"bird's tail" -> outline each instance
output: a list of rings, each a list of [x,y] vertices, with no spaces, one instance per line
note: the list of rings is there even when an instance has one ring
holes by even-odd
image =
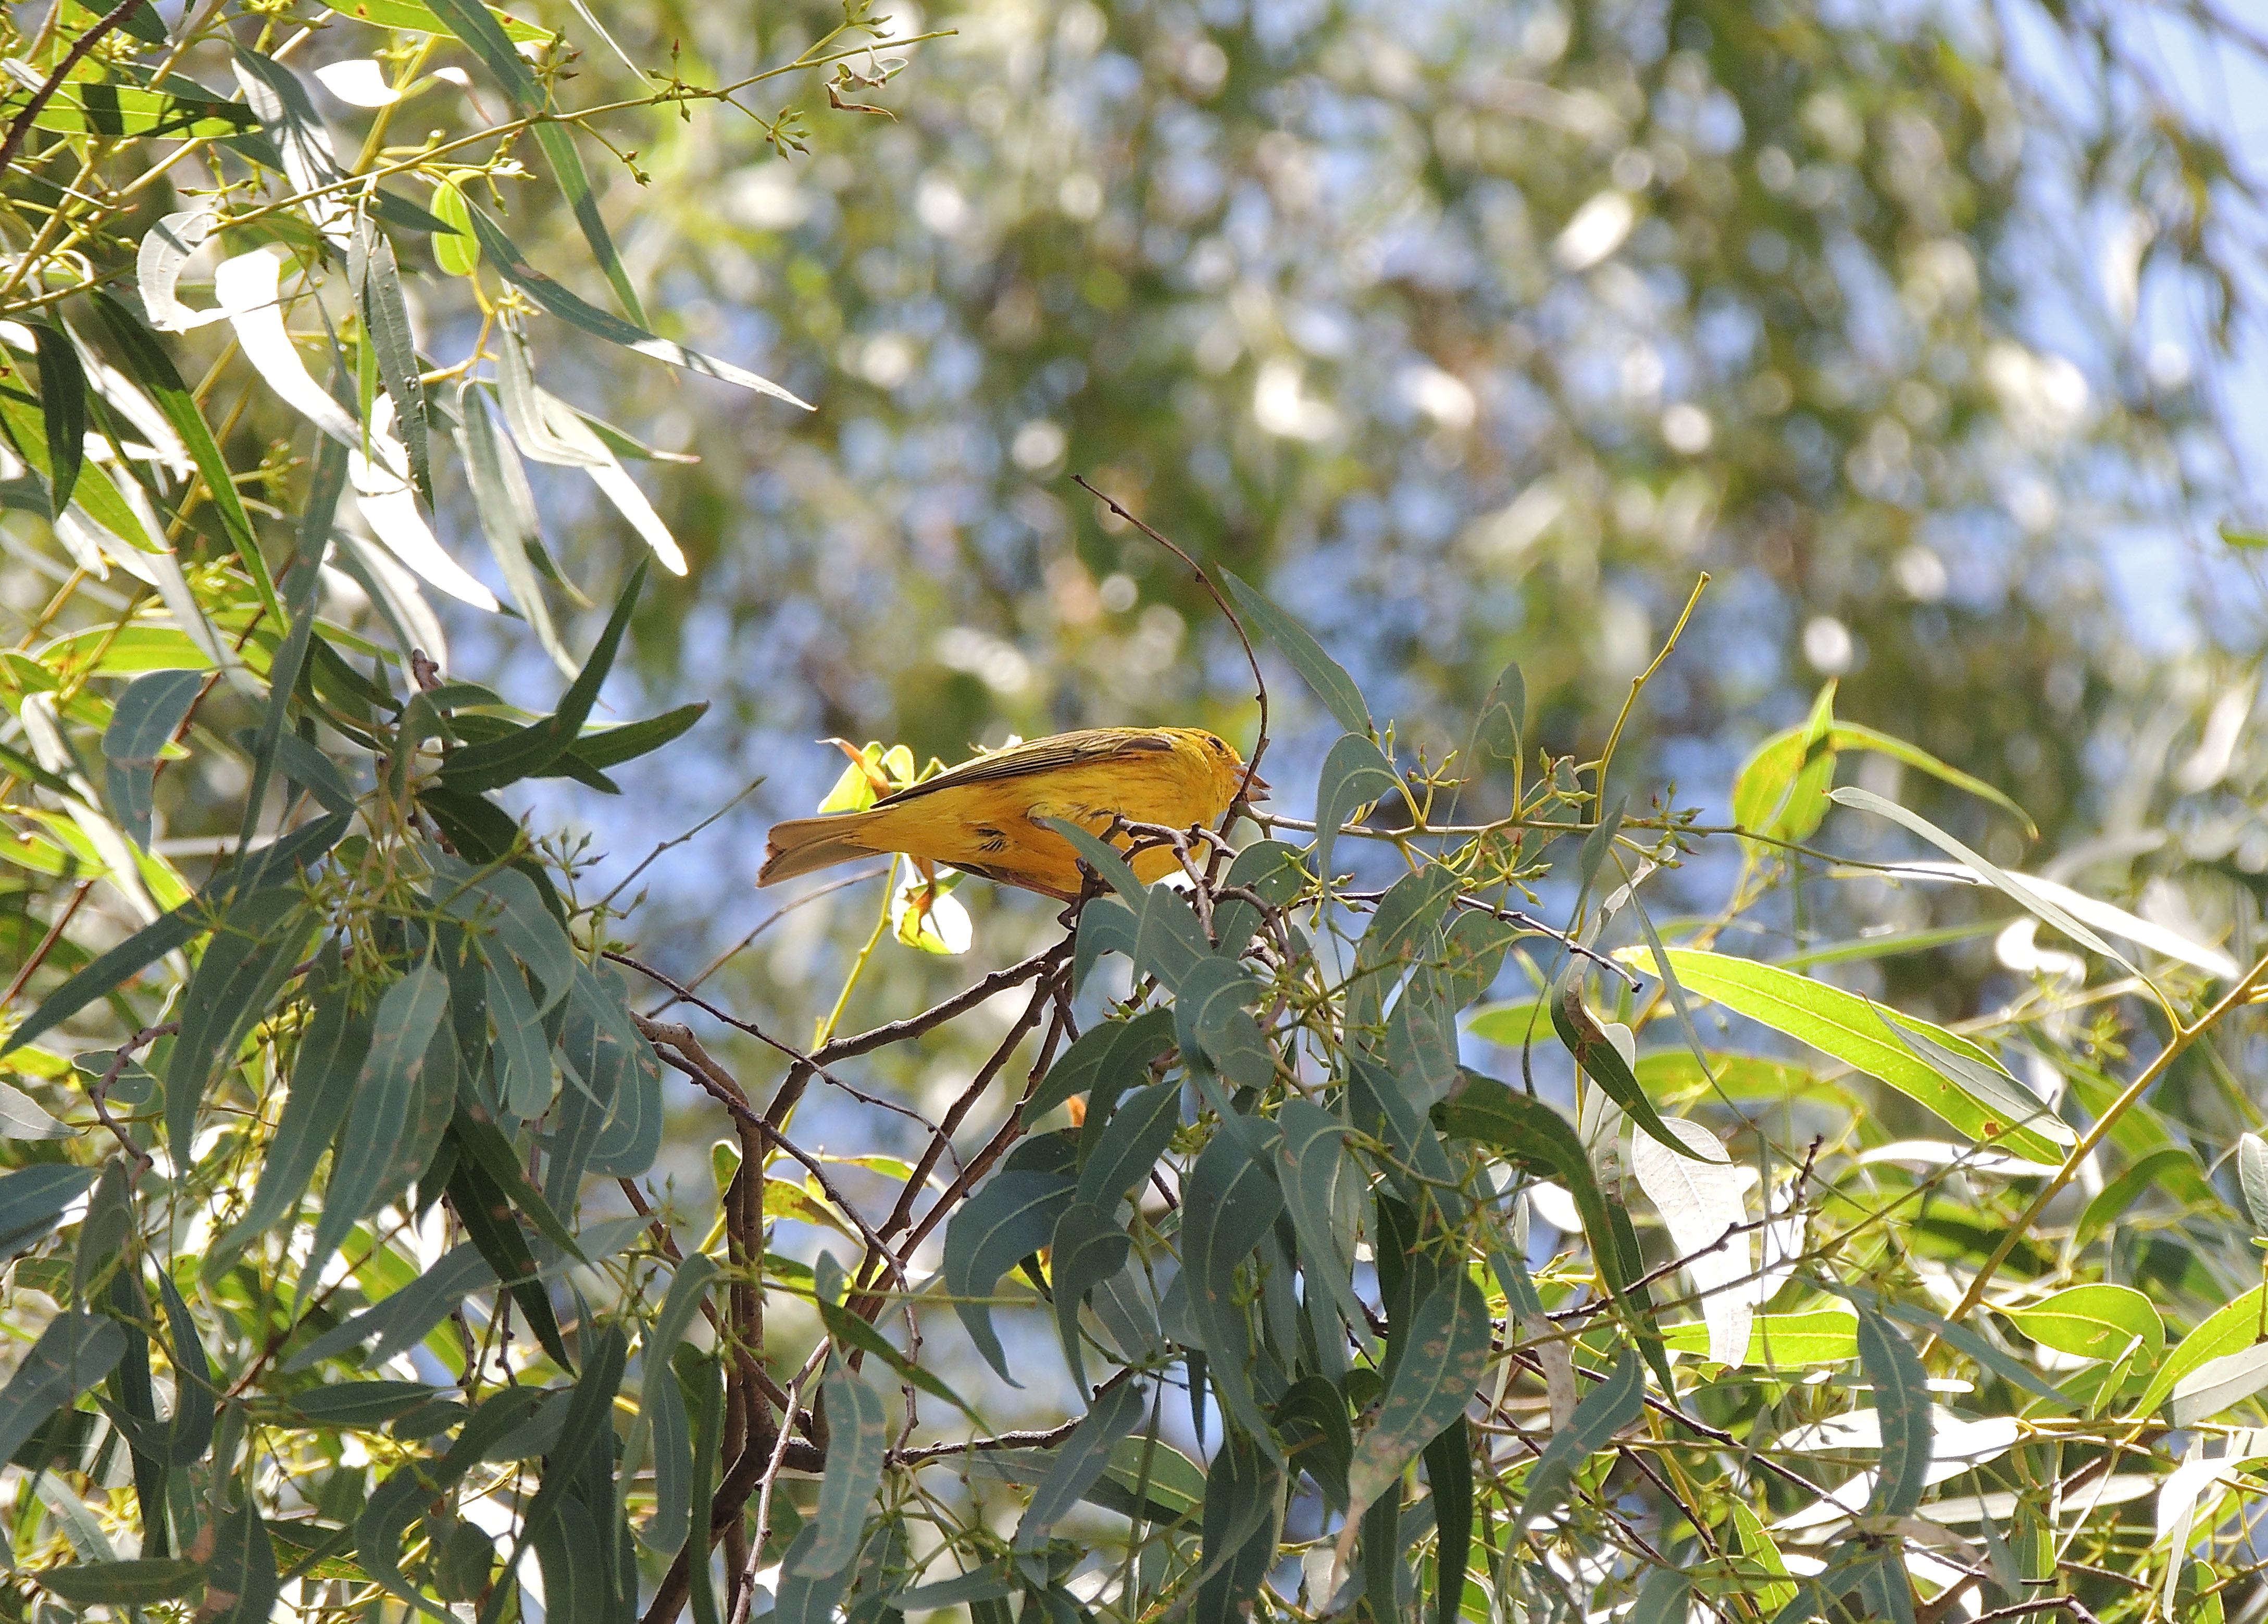
[[[779,822],[770,832],[765,858],[759,873],[758,885],[766,885],[865,856],[881,855],[881,849],[867,843],[860,837],[869,819],[863,813],[829,815]]]

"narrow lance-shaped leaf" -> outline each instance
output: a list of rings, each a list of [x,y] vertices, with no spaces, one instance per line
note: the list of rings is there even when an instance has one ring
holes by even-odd
[[[1310,1293],[1319,1288],[1328,1295],[1346,1326],[1366,1348],[1374,1345],[1367,1315],[1352,1286],[1354,1259],[1345,1247],[1336,1218],[1344,1194],[1360,1186],[1361,1173],[1344,1146],[1346,1126],[1319,1106],[1297,1097],[1287,1099],[1278,1112],[1279,1181],[1300,1246],[1303,1275]]]
[[[1562,975],[1552,997],[1551,1014],[1554,1028],[1582,1070],[1628,1113],[1638,1127],[1675,1156],[1688,1158],[1696,1153],[1660,1116],[1638,1081],[1628,1061],[1608,1038],[1584,1004],[1581,996],[1582,977],[1573,970],[1577,960],[1571,959],[1569,967]]]
[[[482,249],[504,277],[549,313],[602,340],[657,358],[690,371],[715,378],[810,410],[809,404],[757,374],[663,339],[593,306],[528,263],[517,247],[482,209],[468,202],[468,216]]]
[[[357,1077],[342,1151],[334,1166],[310,1258],[301,1277],[311,1288],[321,1268],[352,1227],[386,1198],[395,1148],[405,1141],[417,1111],[430,1054],[440,1047],[432,1041],[448,1010],[448,983],[441,970],[427,959],[387,988],[376,1011],[371,1046]]]
[[[1857,1337],[1860,1364],[1871,1386],[1881,1437],[1881,1457],[1873,1509],[1885,1516],[1902,1517],[1911,1514],[1920,1501],[1931,1464],[1933,1421],[1925,1369],[1912,1348],[1881,1316],[1869,1310],[1859,1312]]]
[[[975,1299],[989,1297],[1005,1269],[1049,1244],[1057,1221],[1074,1198],[1074,1181],[1057,1174],[1009,1169],[996,1174],[953,1216],[946,1227],[942,1261],[946,1287],[954,1298],[954,1308],[977,1348],[1005,1382],[1021,1387],[1011,1373],[987,1304]]]
[[[269,571],[226,461],[190,393],[165,350],[122,303],[97,290],[91,296],[129,375],[151,396],[191,454],[209,495],[269,617],[279,623],[284,618]]]
[[[1624,1348],[1609,1376],[1578,1404],[1570,1425],[1555,1432],[1528,1477],[1514,1526],[1522,1529],[1565,1504],[1572,1488],[1575,1474],[1591,1456],[1609,1447],[1616,1433],[1639,1417],[1644,1403],[1644,1365],[1635,1349]]]
[[[2040,892],[2004,871],[1949,834],[1908,809],[1860,788],[1848,787],[1830,791],[1831,798],[1841,805],[1892,819],[1970,868],[2026,909],[2074,940],[2133,972],[2132,965],[2097,935]]]
[[[1184,1190],[1182,1258],[1191,1318],[1196,1323],[1223,1407],[1273,1460],[1280,1458],[1280,1451],[1258,1407],[1247,1363],[1251,1356],[1250,1333],[1236,1278],[1238,1268],[1275,1222],[1284,1200],[1269,1165],[1269,1146],[1263,1123],[1233,1116],[1224,1119],[1213,1139],[1197,1158]]]
[[[429,446],[429,427],[425,398],[409,313],[391,242],[366,217],[357,223],[357,245],[364,261],[361,290],[362,311],[382,385],[392,400],[414,481],[429,507],[434,503]]]
[[[194,670],[153,671],[135,678],[119,696],[102,739],[108,799],[121,828],[146,851],[151,836],[155,769],[162,753],[181,725],[206,679],[206,673]]]
[[[2012,1121],[2013,1112],[1975,1098],[1922,1060],[1910,1045],[1883,1029],[1883,1010],[1855,994],[1756,961],[1690,949],[1666,950],[1685,989],[1807,1044],[1922,1102],[1968,1137],[2031,1159],[2058,1164],[2077,1135],[2053,1118]],[[1900,1012],[1890,1017],[1897,1026],[1987,1068],[1994,1064],[1990,1054],[1970,1040]],[[1644,967],[1652,957],[1646,950],[1625,950],[1619,957]],[[2029,1099],[2012,1077],[2005,1084]]]
[[[1080,1307],[1092,1290],[1125,1268],[1131,1246],[1130,1237],[1116,1226],[1111,1211],[1080,1200],[1067,1207],[1056,1224],[1050,1251],[1050,1275],[1058,1335],[1075,1383],[1083,1393],[1087,1385],[1078,1317]]]
[[[1351,731],[1334,745],[1326,757],[1319,780],[1316,812],[1315,869],[1327,887],[1333,879],[1332,856],[1340,828],[1357,809],[1398,791],[1401,783],[1376,744],[1366,735]]]
[[[51,515],[60,518],[68,508],[83,464],[87,423],[86,384],[77,355],[67,336],[58,329],[43,323],[32,326],[39,378],[40,407],[45,415],[48,452]]]
[[[867,1510],[880,1485],[889,1436],[888,1416],[880,1394],[836,1355],[823,1386],[828,1428],[828,1450],[816,1508],[807,1529],[814,1536],[790,1562],[788,1572],[802,1578],[823,1578],[846,1570],[858,1552]]]
[[[1057,1447],[1055,1462],[1035,1491],[1018,1525],[1014,1539],[1016,1553],[1027,1555],[1042,1551],[1056,1525],[1086,1495],[1111,1463],[1113,1447],[1141,1422],[1148,1403],[1145,1392],[1138,1384],[1129,1379],[1098,1398],[1068,1438]]]
[[[1366,1508],[1399,1480],[1403,1471],[1436,1437],[1462,1415],[1487,1366],[1491,1346],[1491,1322],[1484,1298],[1461,1267],[1447,1271],[1416,1307],[1408,1326],[1396,1331],[1394,1341],[1403,1344],[1374,1424],[1359,1443],[1348,1476],[1351,1506]]]
[[[198,1112],[213,1076],[232,1062],[247,1032],[265,1011],[268,999],[296,961],[319,920],[295,889],[276,887],[243,896],[228,909],[182,996],[180,1025],[166,1076],[166,1123],[168,1137],[180,1176],[188,1176]]]
[[[49,1321],[34,1343],[22,1354],[4,1387],[0,1387],[0,1462],[9,1459],[48,1418],[107,1375],[126,1349],[126,1330],[115,1320],[69,1308]]]
[[[1369,736],[1376,730],[1358,686],[1300,622],[1231,571],[1222,570],[1230,592],[1243,613],[1286,659],[1348,733]]]

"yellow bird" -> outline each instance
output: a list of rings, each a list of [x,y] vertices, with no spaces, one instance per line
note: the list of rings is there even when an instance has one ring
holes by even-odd
[[[1080,880],[1072,845],[1038,820],[1054,817],[1102,833],[1116,818],[1182,829],[1218,823],[1246,782],[1246,768],[1235,748],[1208,731],[1184,728],[1078,730],[978,756],[880,800],[868,810],[781,822],[771,830],[758,885],[766,885],[866,856],[903,854],[1069,900],[1079,895]],[[1146,883],[1175,870],[1178,862],[1171,849],[1158,847],[1133,858],[1134,871]],[[1251,783],[1256,797],[1267,786],[1256,777]]]

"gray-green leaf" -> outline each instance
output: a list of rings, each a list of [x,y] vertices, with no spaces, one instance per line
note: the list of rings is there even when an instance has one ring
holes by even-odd
[[[1445,1273],[1415,1309],[1409,1326],[1395,1335],[1403,1346],[1375,1422],[1359,1443],[1348,1478],[1351,1505],[1366,1509],[1398,1481],[1403,1471],[1436,1436],[1462,1415],[1487,1367],[1492,1331],[1484,1297],[1461,1268]]]

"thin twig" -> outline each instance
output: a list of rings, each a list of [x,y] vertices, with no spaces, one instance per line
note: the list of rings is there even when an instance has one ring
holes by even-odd
[[[1234,631],[1246,655],[1256,682],[1256,696],[1259,715],[1255,745],[1238,791],[1221,825],[1224,835],[1240,808],[1249,801],[1260,761],[1269,743],[1270,709],[1264,679],[1253,644],[1241,620],[1209,574],[1190,554],[1088,481],[1085,475],[1073,475],[1073,481],[1101,502],[1114,514],[1167,550],[1187,565],[1208,592]]]

